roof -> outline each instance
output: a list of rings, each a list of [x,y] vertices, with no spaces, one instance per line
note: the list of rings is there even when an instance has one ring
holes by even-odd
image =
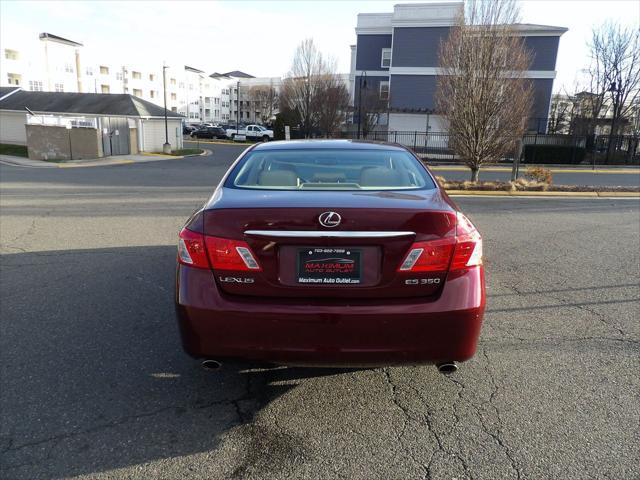
[[[20,87],[14,86],[7,86],[3,87],[0,87],[0,99],[1,99],[15,91],[20,89]]]
[[[35,92],[20,90],[0,100],[0,110],[24,111],[28,108],[34,112],[83,114],[94,115],[111,115],[141,117],[163,117],[165,113],[164,108],[129,94],[68,93],[56,92]],[[169,110],[166,116],[174,118],[181,118],[182,116]]]
[[[49,39],[57,42],[62,43],[73,46],[83,46],[83,44],[55,35],[45,32],[41,33],[40,33],[39,37],[41,40],[45,39]]]
[[[186,71],[190,71],[196,73],[204,73],[204,71],[197,69],[196,68],[185,65],[184,68]]]
[[[323,149],[378,150],[405,150],[405,148],[396,144],[381,142],[377,142],[362,140],[336,139],[323,139],[321,140],[301,140],[275,141],[255,144],[251,150],[261,151],[266,150],[300,150]]]
[[[230,78],[223,74],[222,74],[218,72],[215,72],[210,75],[209,76],[209,77],[214,78]]]
[[[236,70],[228,72],[222,74],[223,76],[241,78],[255,78],[255,77],[244,72]]]
[[[559,35],[569,30],[568,28],[562,27],[545,25],[524,23],[517,23],[513,25],[518,29],[516,30],[527,32],[531,31],[540,32],[542,31],[551,33],[552,32],[557,32]]]

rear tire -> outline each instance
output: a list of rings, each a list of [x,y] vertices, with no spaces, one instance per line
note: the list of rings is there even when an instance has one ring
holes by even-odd
[[[270,139],[268,135],[264,135],[262,138],[262,142],[268,142]]]

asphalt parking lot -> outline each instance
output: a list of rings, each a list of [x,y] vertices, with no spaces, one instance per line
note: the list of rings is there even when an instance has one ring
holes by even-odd
[[[477,355],[454,375],[443,377],[431,366],[347,370],[299,368],[249,369],[230,364],[217,373],[206,372],[182,352],[173,313],[173,283],[176,233],[188,215],[208,197],[230,161],[234,147],[219,146],[213,156],[108,167],[61,169],[32,169],[0,165],[0,476],[4,479],[74,478],[311,479],[635,479],[640,457],[640,343],[640,202],[636,199],[570,199],[461,197],[456,200],[483,232],[486,255],[488,308]]]

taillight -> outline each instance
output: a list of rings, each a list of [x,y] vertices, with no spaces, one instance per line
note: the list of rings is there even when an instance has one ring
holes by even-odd
[[[425,242],[417,242],[413,244],[409,252],[400,266],[398,271],[425,272],[430,272],[445,271],[448,269],[454,247],[454,238],[445,239]]]
[[[252,252],[247,243],[243,241],[234,240],[208,236],[205,236],[205,242],[212,268],[222,270],[247,271],[259,271],[261,269]]]
[[[459,212],[457,212],[457,221],[456,236],[438,240],[414,243],[397,271],[406,272],[439,272],[460,270],[469,267],[482,265],[482,240],[480,234],[466,216]]]
[[[210,268],[205,247],[204,235],[183,228],[179,234],[178,247],[178,259],[180,263],[194,267],[201,268]]]
[[[465,215],[457,211],[456,238],[456,246],[451,264],[450,270],[458,270],[473,266],[477,266],[482,264],[482,239],[479,233],[475,227]]]
[[[251,250],[246,242],[202,235],[185,228],[179,233],[178,250],[178,259],[181,264],[199,268],[242,271],[257,271],[261,270]]]

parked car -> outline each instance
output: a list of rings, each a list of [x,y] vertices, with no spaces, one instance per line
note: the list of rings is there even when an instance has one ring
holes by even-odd
[[[476,228],[437,184],[433,175],[413,153],[399,145],[336,140],[259,143],[246,150],[224,176],[211,199],[187,221],[178,238],[176,310],[184,348],[189,355],[202,359],[204,368],[216,368],[224,358],[299,365],[378,365],[436,363],[441,372],[454,372],[457,363],[474,356],[485,308],[485,290],[481,237]]]
[[[191,133],[192,138],[226,139],[227,137],[226,131],[219,127],[208,126],[199,129]]]
[[[189,135],[197,129],[196,127],[191,125],[183,124],[183,135]]]
[[[253,124],[245,127],[241,126],[237,128],[233,127],[226,130],[227,136],[228,138],[232,139],[236,136],[244,136],[248,139],[253,140],[259,140],[266,141],[273,140],[274,136],[273,131],[259,125]]]

